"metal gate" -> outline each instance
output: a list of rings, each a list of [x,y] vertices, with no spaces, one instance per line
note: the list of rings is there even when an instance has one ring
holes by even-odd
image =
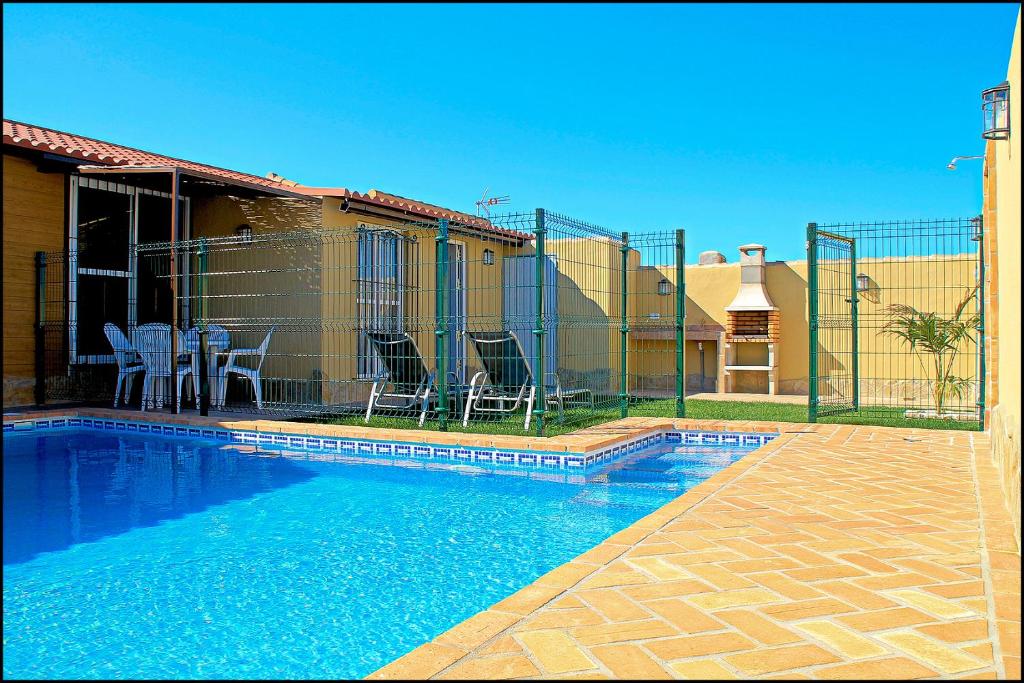
[[[851,238],[820,230],[813,223],[808,225],[808,269],[810,342],[809,407],[811,422],[815,421],[816,417],[854,411],[859,407],[858,387],[857,310],[855,252],[855,241]]]
[[[809,419],[847,415],[880,418],[886,423],[907,423],[937,427],[983,427],[985,401],[983,229],[981,217],[972,218],[821,225],[811,222],[807,228],[809,346]]]

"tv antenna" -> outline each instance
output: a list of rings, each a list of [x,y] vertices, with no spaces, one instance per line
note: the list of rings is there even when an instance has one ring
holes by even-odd
[[[481,218],[485,213],[488,219],[490,216],[490,207],[510,202],[510,197],[506,195],[505,196],[489,197],[487,195],[489,187],[484,190],[480,199],[475,202],[477,209],[477,216]]]

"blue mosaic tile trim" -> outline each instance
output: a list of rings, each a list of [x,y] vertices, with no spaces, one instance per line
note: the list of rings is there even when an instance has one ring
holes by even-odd
[[[256,446],[285,447],[313,453],[348,454],[361,457],[401,458],[471,464],[509,465],[544,470],[581,470],[608,462],[661,443],[699,446],[761,447],[779,435],[774,433],[748,433],[669,430],[636,438],[595,452],[579,453],[540,451],[520,451],[434,444],[409,444],[370,440],[359,440],[265,432],[162,424],[129,420],[115,420],[96,418],[55,417],[4,422],[4,433],[84,427],[103,431],[147,433],[207,439]]]

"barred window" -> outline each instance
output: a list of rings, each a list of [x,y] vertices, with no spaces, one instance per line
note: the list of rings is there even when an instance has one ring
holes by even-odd
[[[376,356],[366,336],[366,332],[386,332],[399,333],[404,331],[403,310],[404,266],[400,235],[392,231],[360,226],[358,243],[357,290],[358,339],[357,372],[359,378],[372,378],[378,376],[382,370],[381,360]]]

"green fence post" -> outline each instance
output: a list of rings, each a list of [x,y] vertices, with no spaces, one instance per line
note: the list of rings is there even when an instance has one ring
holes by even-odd
[[[440,431],[447,431],[448,411],[447,358],[445,341],[448,331],[446,312],[448,283],[447,284],[448,262],[449,224],[448,219],[439,219],[437,235],[435,239],[437,268],[436,269],[436,290],[435,313],[436,352],[438,372],[437,382],[438,390],[437,406],[438,426]]]
[[[535,373],[534,378],[535,392],[534,413],[536,434],[542,437],[544,426],[544,417],[546,405],[544,362],[544,351],[545,319],[544,315],[545,233],[545,209],[536,209],[535,224],[536,274],[535,278],[536,308],[537,312],[534,333],[535,337],[534,366]]]
[[[685,418],[685,276],[685,230],[677,228],[676,235],[675,253],[676,259],[676,276],[677,282],[676,295],[676,417]]]
[[[850,240],[851,281],[851,295],[850,300],[851,304],[852,352],[851,368],[852,372],[852,396],[854,412],[859,412],[859,361],[858,316],[857,266],[856,253],[856,240]]]
[[[818,293],[817,276],[817,223],[808,223],[807,228],[808,298],[809,346],[809,356],[808,421],[812,423],[816,422],[818,397],[817,356],[818,314],[817,297]]]
[[[628,372],[627,365],[629,325],[628,320],[628,296],[627,292],[628,282],[628,266],[629,236],[627,232],[622,232],[621,259],[621,324],[620,328],[621,336],[620,363],[621,368],[620,385],[620,415],[623,419],[628,416],[629,397],[628,392]]]
[[[39,251],[35,254],[36,269],[37,291],[36,301],[35,351],[35,403],[42,406],[46,400],[45,367],[45,331],[46,283],[46,271],[47,265],[45,252]]]
[[[979,386],[978,397],[979,419],[979,431],[985,431],[986,404],[986,362],[985,337],[985,236],[983,216],[979,216],[974,219],[978,235],[979,251],[978,279],[979,315],[979,323],[977,328],[979,353]]]

